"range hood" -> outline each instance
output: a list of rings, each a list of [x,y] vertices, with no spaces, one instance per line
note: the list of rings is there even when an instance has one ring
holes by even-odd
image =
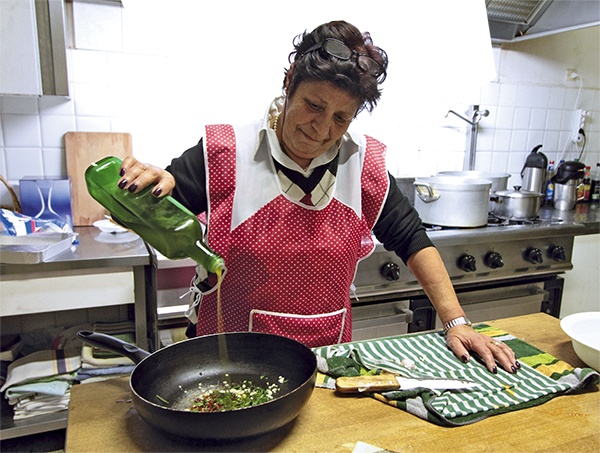
[[[600,25],[600,0],[485,0],[492,43],[499,44],[524,40],[596,25]]]

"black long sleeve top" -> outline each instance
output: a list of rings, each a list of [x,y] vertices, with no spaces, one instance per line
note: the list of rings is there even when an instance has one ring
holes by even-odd
[[[423,248],[433,246],[423,226],[419,215],[398,187],[393,176],[388,173],[390,180],[390,189],[380,216],[373,229],[374,236],[384,245],[386,250],[393,250],[405,263],[411,255]],[[203,146],[201,139],[198,144],[184,152],[180,157],[173,159],[171,163],[166,169],[174,176],[176,183],[172,196],[194,213],[199,214],[206,211],[207,207],[206,179]]]

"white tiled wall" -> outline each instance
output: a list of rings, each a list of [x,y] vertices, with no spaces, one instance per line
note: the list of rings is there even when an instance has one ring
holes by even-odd
[[[124,2],[125,8],[90,2],[66,3],[72,9],[73,27],[68,32],[74,44],[68,50],[70,97],[0,97],[0,171],[18,191],[18,179],[30,175],[43,176],[66,175],[63,135],[69,131],[96,131],[131,132],[135,154],[139,159],[163,166],[198,141],[202,123],[261,117],[270,99],[280,93],[284,67],[280,57],[289,53],[289,39],[265,41],[265,48],[246,52],[241,37],[239,55],[227,55],[231,62],[229,67],[211,64],[211,55],[219,50],[217,37],[203,34],[207,17],[193,17],[174,24],[159,15],[139,14],[139,3]],[[583,87],[565,80],[562,64],[569,56],[560,55],[555,66],[543,80],[520,75],[528,70],[527,65],[538,56],[516,51],[524,59],[517,71],[506,64],[515,61],[515,50],[494,49],[500,76],[481,90],[480,106],[491,113],[479,123],[476,163],[477,170],[519,173],[528,152],[536,145],[543,144],[542,150],[551,160],[572,159],[580,153],[569,141],[574,108],[581,108],[590,111],[590,119],[586,126],[587,145],[583,160],[592,165],[600,161],[600,92],[597,73],[591,78],[585,74]],[[452,115],[444,116],[450,107],[464,115],[468,105],[429,105],[425,114],[412,112],[404,105],[385,105],[385,99],[396,87],[384,85],[377,130],[385,131],[380,138],[389,145],[388,166],[395,175],[430,175],[440,170],[462,170],[468,124]],[[413,70],[415,62],[401,61],[396,57],[390,64],[390,70]],[[258,82],[248,88],[244,71],[259,72]],[[597,46],[586,55],[592,67],[598,69]],[[589,38],[576,31],[562,34],[570,41]],[[0,205],[10,204],[6,190],[0,186]],[[423,93],[429,87],[402,87],[407,92]],[[198,27],[196,32],[178,35],[183,28]],[[402,46],[419,45],[417,41],[398,43]],[[204,82],[207,73],[219,75]],[[272,54],[275,62],[262,62]],[[509,184],[518,184],[518,176],[514,176]],[[171,11],[166,8],[155,8],[148,11]]]
[[[579,89],[559,86],[538,86],[503,83],[493,83],[483,89],[481,103],[483,108],[489,109],[490,115],[481,121],[478,135],[476,167],[481,171],[506,171],[514,175],[520,173],[527,155],[536,145],[543,144],[542,152],[550,159],[558,163],[560,159],[571,160],[579,156],[581,151],[571,140],[573,119],[575,115],[575,103]],[[587,123],[586,133],[587,143],[581,160],[593,166],[600,161],[600,136],[599,132],[600,114],[599,107],[600,101],[598,89],[581,89],[579,105],[589,110],[591,116]]]

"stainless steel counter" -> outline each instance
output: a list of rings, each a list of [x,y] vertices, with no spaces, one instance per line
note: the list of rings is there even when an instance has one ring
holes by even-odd
[[[75,227],[74,231],[78,234],[79,243],[44,262],[35,264],[0,264],[0,276],[6,276],[23,275],[24,279],[29,280],[50,275],[67,275],[85,270],[89,272],[95,269],[120,268],[129,269],[133,272],[134,288],[134,297],[136,324],[136,337],[141,348],[153,348],[153,342],[156,337],[155,328],[151,321],[155,316],[149,316],[148,310],[153,306],[147,302],[153,300],[155,273],[155,256],[153,251],[147,247],[143,240],[132,234],[128,236],[113,235],[100,232],[96,227]]]
[[[430,231],[429,235],[435,245],[452,245],[464,243],[465,239],[471,240],[490,241],[512,240],[516,238],[521,239],[572,235],[576,236],[600,233],[600,205],[584,203],[576,205],[576,209],[569,211],[562,211],[547,207],[542,208],[539,218],[542,222],[521,225],[499,226],[491,226],[476,228],[459,228],[450,230]]]
[[[79,243],[44,262],[35,264],[0,264],[0,275],[23,273],[55,271],[89,268],[145,265],[149,263],[149,253],[145,244],[139,237],[132,235],[127,237],[127,242],[120,241],[119,235],[112,235],[108,233],[101,233],[96,227],[75,227],[74,231],[78,236]]]
[[[549,219],[560,219],[566,224],[571,223],[583,225],[585,228],[584,234],[596,234],[600,233],[600,204],[596,203],[580,203],[576,205],[575,209],[568,211],[562,211],[551,208],[543,208],[540,214],[540,219],[546,220]]]

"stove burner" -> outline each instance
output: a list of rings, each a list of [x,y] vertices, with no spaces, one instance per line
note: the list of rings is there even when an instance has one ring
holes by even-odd
[[[488,217],[488,227],[503,226],[513,226],[532,225],[555,224],[559,224],[564,221],[561,219],[540,219],[538,216],[534,219],[503,219],[496,216],[490,213]]]
[[[488,218],[488,226],[499,226],[522,225],[532,225],[541,223],[539,216],[534,219],[505,219],[499,218],[491,213]]]

